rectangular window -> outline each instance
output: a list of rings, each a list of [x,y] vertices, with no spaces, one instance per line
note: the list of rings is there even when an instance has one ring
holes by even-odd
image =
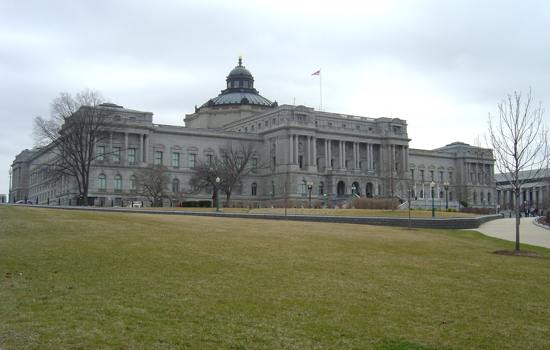
[[[119,147],[113,147],[112,160],[113,163],[120,163],[120,154],[121,148]]]
[[[189,154],[188,157],[188,167],[190,168],[194,168],[196,164],[196,154]]]
[[[127,151],[127,160],[130,165],[135,164],[136,158],[136,149],[134,148],[129,148]]]
[[[440,182],[443,183],[444,177],[444,172],[442,171],[438,172],[440,173]]]
[[[298,158],[299,167],[300,169],[303,168],[303,156],[301,155],[299,155]]]
[[[105,146],[97,146],[96,155],[96,159],[99,161],[104,161],[105,153]]]
[[[251,167],[253,168],[257,168],[258,159],[256,158],[252,158],[251,161]]]
[[[424,170],[420,170],[421,180],[423,182],[425,181],[425,177]]]
[[[430,176],[432,181],[434,181],[434,171],[430,171]]]
[[[275,169],[276,165],[277,161],[276,163],[276,157],[274,157],[276,156],[272,157],[272,167],[274,167]]]
[[[154,165],[158,165],[159,166],[163,164],[163,152],[161,151],[155,151],[154,154]]]
[[[211,154],[207,154],[207,164],[210,165],[213,163],[213,155]]]
[[[452,183],[453,181],[453,173],[451,172],[449,172],[448,177],[449,183]]]
[[[414,171],[414,169],[409,170],[411,171],[411,179],[414,180],[415,179],[414,174],[415,176]]]
[[[172,167],[177,168],[181,167],[180,166],[180,154],[176,152],[172,153]]]

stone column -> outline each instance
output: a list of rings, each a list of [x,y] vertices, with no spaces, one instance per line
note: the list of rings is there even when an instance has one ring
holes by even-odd
[[[331,143],[332,143],[330,139],[326,139],[326,142],[328,142],[327,148],[328,150],[328,160],[327,167],[328,169],[332,169],[331,158],[332,160],[331,147]]]
[[[109,135],[109,151],[111,155],[109,158],[112,159],[113,151],[113,132],[110,132]]]
[[[306,151],[307,158],[306,160],[307,166],[311,166],[312,165],[311,160],[311,141],[312,137],[311,136],[307,136],[307,153]]]
[[[313,165],[316,166],[317,166],[317,154],[316,141],[317,141],[316,137],[312,137],[312,149]]]
[[[150,141],[150,137],[149,135],[145,135],[145,151],[144,149],[145,162],[146,164],[149,160],[148,159],[148,153]]]
[[[128,165],[128,133],[125,132],[124,135],[124,154],[125,155],[124,164]]]
[[[294,148],[293,153],[294,151],[293,157],[295,165],[296,164],[298,164],[299,148],[299,135],[294,135],[295,138],[294,143]]]
[[[144,160],[144,158],[143,149],[144,149],[143,144],[143,140],[144,136],[143,134],[139,134],[139,155],[136,156],[139,156],[141,158],[141,162],[145,161]],[[139,161],[139,158],[138,159]]]
[[[294,135],[290,135],[289,138],[289,164],[293,164],[294,163],[293,158],[294,151],[293,140]]]

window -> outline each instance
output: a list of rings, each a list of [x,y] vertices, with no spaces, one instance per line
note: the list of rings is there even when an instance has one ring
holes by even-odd
[[[414,182],[415,179],[414,174],[415,176],[414,172],[414,169],[412,169],[410,170],[411,174],[411,178]]]
[[[105,153],[105,146],[97,146],[96,155],[96,159],[99,161],[104,161]]]
[[[251,161],[251,167],[253,168],[257,168],[258,163],[258,159],[256,158],[252,158]]]
[[[172,182],[172,192],[174,193],[178,193],[180,190],[180,183],[178,179],[176,178],[174,178]]]
[[[136,160],[136,149],[134,148],[129,148],[127,152],[127,159],[129,164],[135,164]]]
[[[271,183],[272,190],[271,192],[271,196],[275,196],[275,183],[273,180]]]
[[[122,190],[122,176],[119,174],[118,173],[115,177],[115,190],[119,190],[118,191]]]
[[[132,175],[130,178],[130,189],[135,191],[137,188],[137,180],[136,176]]]
[[[113,147],[112,156],[112,162],[115,163],[120,163],[120,154],[121,148],[119,147]]]
[[[252,196],[256,196],[257,194],[257,185],[256,183],[252,183],[251,188],[251,194]]]
[[[444,172],[442,171],[439,172],[440,178],[440,182],[443,183],[444,177]]]
[[[180,154],[176,152],[172,153],[172,167],[177,168],[181,167],[180,166]]]
[[[188,167],[191,168],[195,168],[196,160],[196,154],[189,154],[188,157]]]
[[[206,155],[207,159],[207,164],[210,165],[213,163],[213,156],[212,154],[208,154]]]
[[[106,188],[106,176],[104,174],[100,174],[98,177],[98,189],[103,190],[107,189]]]
[[[430,176],[432,181],[434,181],[434,171],[432,171],[434,170],[430,171]]]
[[[319,184],[319,195],[324,195],[324,182],[321,181]]]
[[[449,172],[448,175],[449,178],[448,179],[449,183],[452,183],[453,179],[453,173],[451,172]]]
[[[154,165],[161,166],[163,163],[163,152],[161,151],[155,151],[154,154]]]
[[[425,174],[424,170],[420,170],[421,180],[423,183],[425,180]]]
[[[301,155],[298,156],[298,162],[300,170],[302,167],[303,169],[303,156]]]
[[[276,159],[276,158],[274,155],[272,158],[272,167],[275,168],[276,166],[276,162],[277,164]]]

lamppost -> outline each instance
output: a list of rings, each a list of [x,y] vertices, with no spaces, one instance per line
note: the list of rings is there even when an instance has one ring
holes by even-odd
[[[449,184],[450,183],[446,182],[444,184],[445,193],[446,205],[446,210],[448,210],[448,194]]]
[[[435,185],[436,185],[434,181],[432,180],[430,184],[431,191],[432,203],[432,218],[436,217],[435,216],[435,208],[434,193]]]
[[[219,212],[219,185],[221,181],[220,177],[219,176],[215,178],[216,186],[215,190],[216,198],[216,212]]]
[[[308,181],[307,183],[307,187],[309,195],[309,208],[311,208],[311,196],[313,187],[313,183],[312,181]]]
[[[8,203],[10,202],[12,195],[12,169],[10,165],[9,172],[9,184],[8,199]],[[12,201],[15,202],[15,200]]]
[[[410,231],[411,227],[411,193],[412,189],[409,183],[408,200],[408,228]]]

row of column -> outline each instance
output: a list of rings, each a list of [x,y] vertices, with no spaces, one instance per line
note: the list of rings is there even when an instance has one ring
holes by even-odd
[[[139,153],[135,155],[140,158],[142,163],[148,163],[148,151],[150,142],[149,140],[150,138],[148,134],[135,134],[139,136]],[[124,132],[124,144],[125,164],[128,164],[129,134],[130,133]],[[109,148],[110,152],[113,152],[113,132],[110,132],[109,137]],[[137,162],[140,159],[136,159]]]
[[[331,164],[332,154],[332,141],[338,142],[338,158],[339,164],[334,164],[334,166],[340,169],[344,169],[347,168],[346,161],[346,141],[338,140],[324,139],[324,151],[325,165],[327,169],[331,169],[333,165]],[[302,136],[306,138],[306,149],[304,153],[305,157],[305,165],[316,165],[317,153],[317,138],[312,136]],[[300,135],[291,134],[289,138],[289,164],[297,164],[299,157],[299,143]],[[360,169],[360,142],[353,142],[353,158],[352,156],[353,163],[351,167],[353,169]],[[374,145],[367,143],[366,146],[366,153],[367,169],[370,170],[374,169]]]

